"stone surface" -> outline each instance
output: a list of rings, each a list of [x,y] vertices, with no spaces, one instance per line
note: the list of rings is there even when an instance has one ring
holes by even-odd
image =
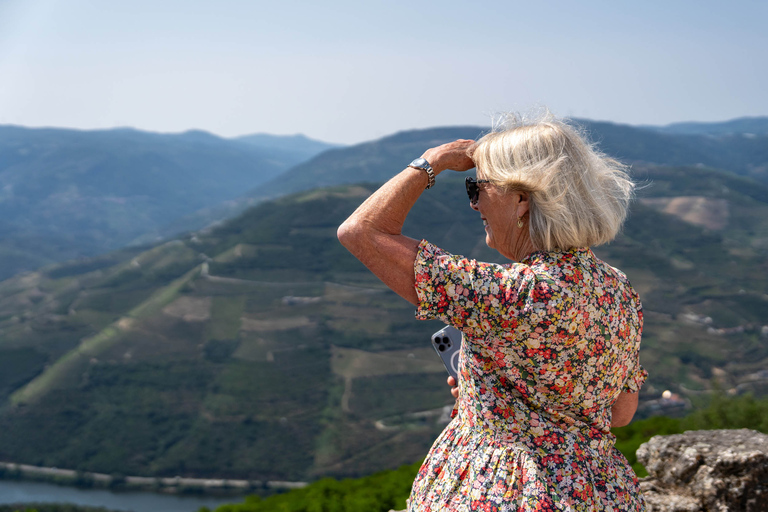
[[[691,431],[676,435],[654,437],[637,450],[638,459],[648,470],[649,476],[640,482],[650,512],[688,512],[723,511],[768,512],[768,435],[746,429],[733,430]]]

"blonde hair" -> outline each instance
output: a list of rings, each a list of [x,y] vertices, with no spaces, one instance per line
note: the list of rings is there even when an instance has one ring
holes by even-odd
[[[547,112],[534,121],[526,121],[518,115],[508,115],[500,127],[480,139],[473,149],[472,158],[484,177],[505,191],[523,191],[529,194],[529,234],[536,250],[567,250],[572,248],[594,246],[609,242],[615,238],[625,220],[629,203],[633,195],[634,185],[627,173],[625,165],[599,152],[578,129]]]

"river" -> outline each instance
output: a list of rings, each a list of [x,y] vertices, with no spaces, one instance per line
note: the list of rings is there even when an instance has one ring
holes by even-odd
[[[128,512],[197,512],[200,507],[207,507],[212,510],[221,504],[242,502],[243,498],[237,496],[223,497],[199,496],[179,496],[139,491],[114,492],[101,489],[83,489],[52,484],[11,480],[0,480],[0,504],[39,502],[57,502],[99,507]]]

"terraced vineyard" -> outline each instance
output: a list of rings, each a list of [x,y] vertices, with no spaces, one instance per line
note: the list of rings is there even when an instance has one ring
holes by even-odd
[[[263,204],[218,227],[151,248],[136,249],[44,269],[0,283],[0,459],[107,473],[170,476],[211,476],[265,480],[302,480],[324,475],[361,475],[419,460],[442,427],[450,397],[441,363],[428,346],[429,337],[441,324],[413,320],[413,307],[385,288],[335,241],[335,228],[373,188],[355,185],[312,191]],[[751,181],[700,168],[638,168],[635,175],[644,184],[622,237],[597,253],[627,273],[643,297],[647,327],[641,359],[652,375],[643,395],[645,414],[660,403],[662,390],[671,390],[690,401],[713,387],[765,392],[760,372],[768,361],[768,267],[768,189]],[[498,257],[484,246],[481,220],[468,207],[461,176],[446,177],[417,204],[405,233],[431,240],[449,250],[486,260]],[[689,215],[691,208],[669,208],[674,202],[708,208],[715,204],[719,225]]]

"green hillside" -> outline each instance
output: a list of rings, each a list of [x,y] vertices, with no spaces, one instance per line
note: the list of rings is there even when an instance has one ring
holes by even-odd
[[[420,459],[443,426],[445,409],[452,401],[445,383],[445,371],[427,341],[440,323],[414,321],[413,307],[386,289],[336,242],[335,229],[374,187],[355,185],[307,192],[263,204],[222,225],[146,250],[135,249],[48,268],[0,282],[0,460],[122,474],[206,476],[276,480],[295,480],[367,474]],[[666,406],[660,392],[668,389],[690,401],[715,388],[766,394],[765,364],[768,359],[768,282],[768,188],[746,179],[704,169],[647,167],[634,170],[642,186],[623,236],[597,253],[626,272],[643,297],[647,327],[641,359],[652,375],[643,395],[641,417]],[[485,245],[480,218],[468,206],[461,175],[442,175],[437,186],[424,194],[414,210],[405,233],[429,239],[449,250],[486,260],[497,258]]]

